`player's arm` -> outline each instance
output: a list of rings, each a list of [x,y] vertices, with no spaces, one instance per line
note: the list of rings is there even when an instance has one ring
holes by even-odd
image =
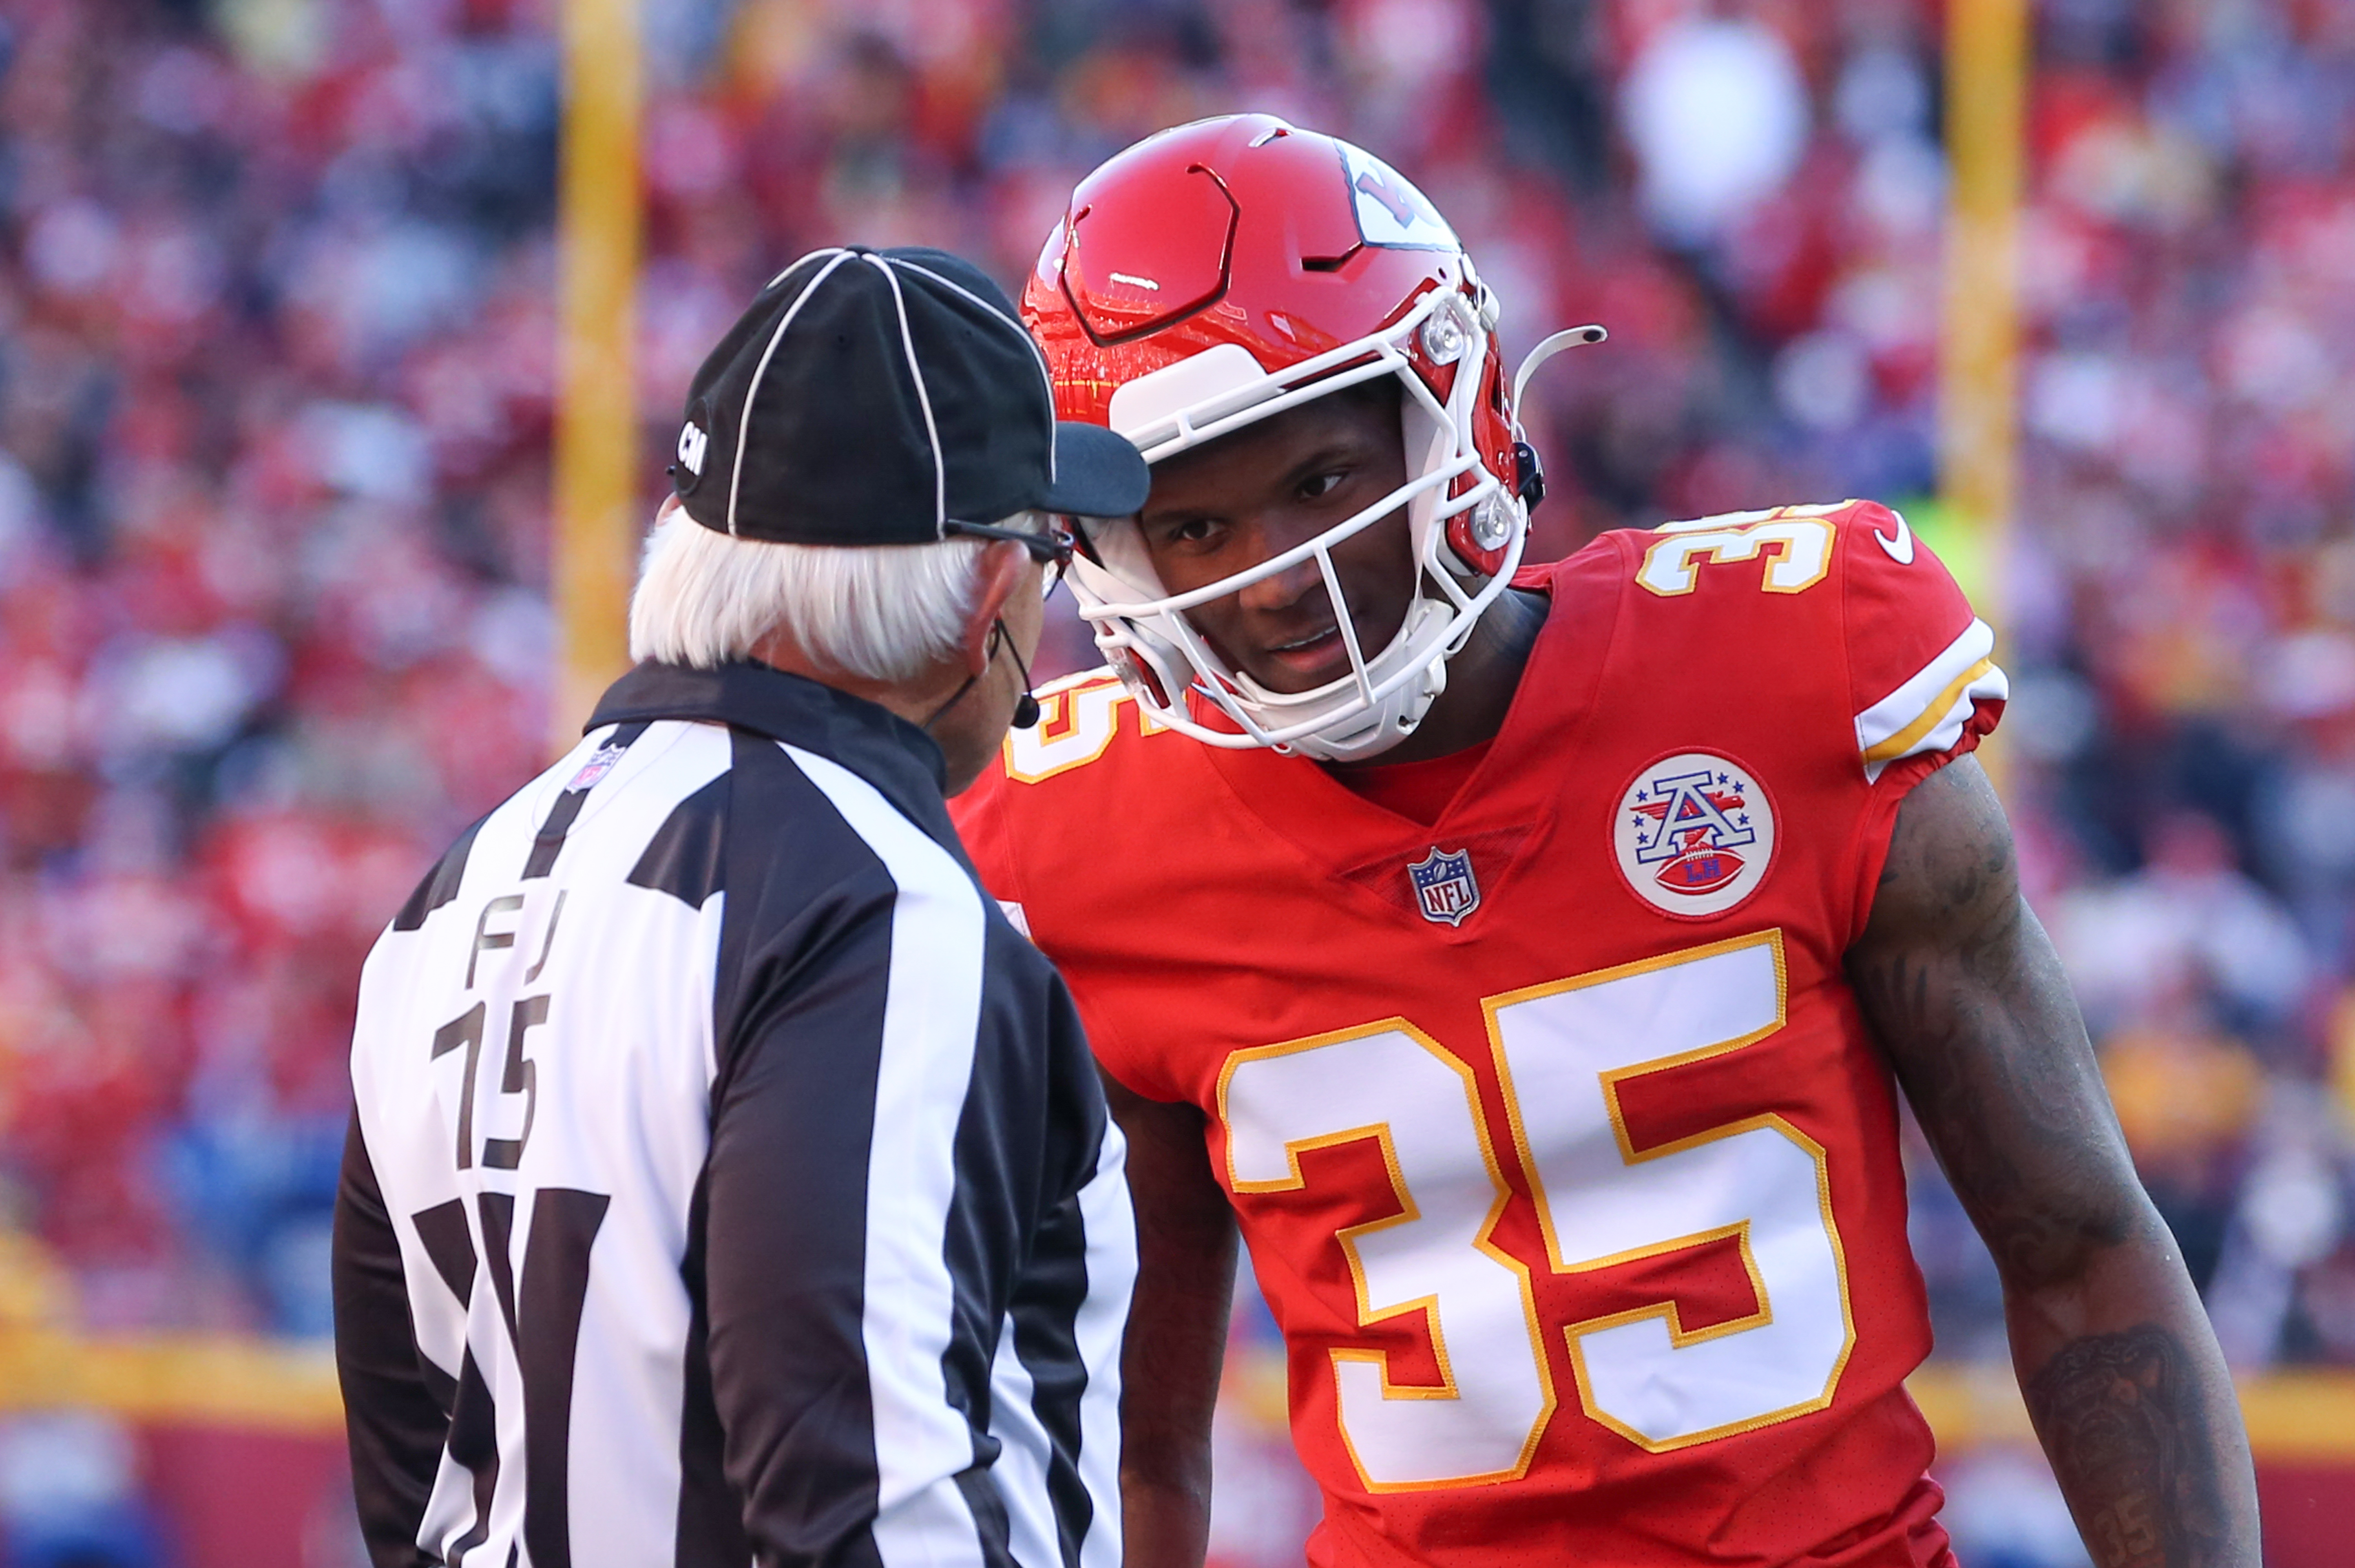
[[[1121,1476],[1126,1568],[1200,1568],[1208,1551],[1211,1493],[1211,1430],[1232,1296],[1238,1243],[1232,1211],[1208,1163],[1202,1114],[1191,1104],[1152,1102],[1105,1076],[1106,1095],[1128,1141],[1127,1173],[1136,1221],[1138,1273],[1124,1349]]]
[[[448,1415],[425,1381],[416,1344],[398,1241],[355,1115],[347,1134],[333,1228],[332,1267],[337,1369],[346,1413],[356,1501],[367,1549],[375,1568],[418,1568],[429,1560],[416,1541],[448,1433]]]
[[[2012,1353],[2031,1417],[2094,1561],[2102,1568],[2256,1568],[2260,1554],[2253,1464],[2226,1366],[2171,1236],[2138,1183],[2055,950],[2019,893],[2009,824],[1981,769],[1966,756],[1929,775],[1903,801],[1867,930],[1847,955],[1849,977],[1937,1156],[2000,1269]]]

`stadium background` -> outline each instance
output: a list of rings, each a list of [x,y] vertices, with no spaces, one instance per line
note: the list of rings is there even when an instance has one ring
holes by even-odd
[[[1552,477],[1532,557],[1561,555],[1604,527],[1861,494],[1902,504],[1999,617],[2016,701],[1995,744],[2033,900],[2068,955],[2141,1169],[2178,1233],[2247,1391],[2277,1564],[2339,1563],[2355,1493],[2355,7],[2328,0],[2049,0],[2036,11],[2019,228],[2016,503],[2008,532],[1938,497],[1942,261],[1948,236],[1942,6],[1905,0],[640,0],[643,216],[623,380],[584,375],[639,431],[602,455],[650,517],[688,372],[754,287],[803,249],[836,240],[946,244],[1018,285],[1076,176],[1138,134],[1203,113],[1263,108],[1365,143],[1416,178],[1453,219],[1508,304],[1508,345],[1593,319],[1614,336],[1541,376],[1529,416]],[[444,841],[538,767],[564,708],[549,595],[559,353],[559,137],[565,107],[559,0],[6,0],[0,4],[0,1559],[19,1568],[339,1568],[357,1562],[328,1364],[325,1256],[352,995],[366,945]],[[1919,1392],[1945,1436],[1950,1520],[1973,1568],[2082,1563],[2009,1386],[1992,1270],[1925,1157],[1916,1158],[1915,1232],[1941,1339]],[[1313,1506],[1287,1454],[1272,1327],[1243,1304],[1222,1420],[1216,1554],[1231,1568],[1294,1561]],[[608,144],[568,189],[628,193],[628,160]],[[1732,660],[1675,679],[1772,682],[1772,664]],[[1041,674],[1093,662],[1066,620]],[[1952,316],[2002,340],[1999,290]]]

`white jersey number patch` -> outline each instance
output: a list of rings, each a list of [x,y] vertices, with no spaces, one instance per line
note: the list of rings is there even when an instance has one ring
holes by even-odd
[[[1784,1027],[1786,987],[1781,932],[1771,931],[1484,998],[1494,1061],[1554,1274],[1572,1275],[1718,1241],[1735,1242],[1759,1305],[1753,1315],[1689,1332],[1673,1300],[1552,1328],[1540,1324],[1528,1266],[1490,1239],[1509,1196],[1469,1067],[1405,1019],[1234,1054],[1219,1087],[1230,1187],[1238,1196],[1302,1189],[1302,1152],[1364,1139],[1379,1146],[1397,1195],[1397,1214],[1337,1232],[1356,1284],[1359,1323],[1422,1313],[1443,1376],[1438,1386],[1394,1385],[1384,1352],[1369,1348],[1332,1350],[1342,1437],[1369,1490],[1415,1489],[1512,1480],[1525,1472],[1556,1403],[1541,1336],[1562,1334],[1585,1413],[1637,1446],[1656,1453],[1723,1438],[1820,1410],[1831,1403],[1855,1337],[1823,1148],[1779,1115],[1762,1112],[1660,1147],[1636,1147],[1619,1109],[1623,1083],[1754,1046]]]

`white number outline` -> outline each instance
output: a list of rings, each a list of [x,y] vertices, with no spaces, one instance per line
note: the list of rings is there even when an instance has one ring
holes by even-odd
[[[1845,1248],[1832,1209],[1827,1150],[1779,1114],[1765,1112],[1638,1150],[1628,1131],[1618,1094],[1623,1082],[1744,1051],[1780,1032],[1787,1025],[1788,972],[1782,930],[1774,928],[1482,998],[1481,1005],[1515,1147],[1529,1188],[1554,1274],[1584,1274],[1734,1237],[1759,1311],[1700,1329],[1686,1331],[1675,1299],[1569,1323],[1563,1329],[1582,1408],[1589,1417],[1651,1453],[1666,1453],[1773,1425],[1828,1408],[1835,1400],[1857,1339]],[[1604,1104],[1621,1157],[1630,1168],[1762,1128],[1777,1132],[1806,1152],[1815,1164],[1819,1211],[1838,1277],[1843,1343],[1819,1397],[1666,1441],[1652,1439],[1602,1410],[1594,1401],[1582,1341],[1589,1333],[1649,1318],[1663,1319],[1672,1346],[1680,1348],[1772,1324],[1773,1305],[1750,1244],[1748,1220],[1577,1263],[1565,1261],[1507,1055],[1497,1015],[1506,1008],[1764,944],[1771,949],[1775,982],[1774,1022],[1727,1040],[1604,1072],[1600,1076]]]
[[[1428,1491],[1508,1482],[1525,1477],[1560,1403],[1538,1315],[1529,1264],[1495,1243],[1494,1233],[1513,1196],[1496,1153],[1474,1069],[1426,1032],[1400,1016],[1374,1022],[1273,1045],[1238,1050],[1229,1056],[1218,1079],[1217,1107],[1230,1188],[1234,1194],[1295,1191],[1307,1187],[1299,1157],[1308,1150],[1338,1147],[1371,1138],[1379,1146],[1400,1212],[1334,1232],[1351,1274],[1359,1328],[1414,1313],[1420,1314],[1443,1381],[1439,1386],[1394,1384],[1390,1375],[1390,1351],[1369,1348],[1334,1347],[1327,1352],[1336,1369],[1345,1360],[1373,1363],[1379,1371],[1384,1399],[1455,1399],[1460,1396],[1438,1316],[1436,1292],[1375,1312],[1355,1243],[1359,1237],[1422,1218],[1404,1181],[1387,1121],[1285,1142],[1287,1177],[1247,1181],[1236,1174],[1233,1158],[1234,1137],[1228,1110],[1230,1083],[1245,1062],[1302,1053],[1393,1031],[1409,1039],[1460,1077],[1494,1198],[1472,1244],[1516,1276],[1542,1403],[1515,1464],[1507,1469],[1428,1481],[1381,1482],[1371,1479],[1336,1405],[1336,1429],[1362,1486],[1373,1493]]]
[[[1041,708],[1039,720],[1028,730],[1009,730],[1003,743],[1003,764],[1010,781],[1034,784],[1100,760],[1118,736],[1124,704],[1135,709],[1140,738],[1167,731],[1138,707],[1125,687],[1106,669],[1097,668],[1058,679],[1033,692]]]
[[[1637,585],[1657,597],[1683,596],[1697,591],[1701,565],[1751,560],[1768,555],[1758,584],[1763,592],[1796,595],[1828,577],[1837,543],[1838,527],[1825,516],[1852,504],[1844,502],[1833,507],[1784,507],[1763,513],[1735,514],[1662,526],[1635,573]],[[1800,571],[1813,550],[1812,571]]]
[[[1481,1006],[1503,1105],[1554,1275],[1584,1274],[1733,1238],[1760,1309],[1746,1316],[1689,1332],[1675,1298],[1566,1324],[1561,1328],[1582,1408],[1589,1418],[1649,1453],[1667,1453],[1754,1431],[1823,1411],[1834,1403],[1858,1341],[1845,1247],[1832,1208],[1828,1156],[1824,1147],[1777,1113],[1762,1113],[1639,1150],[1632,1141],[1618,1097],[1622,1083],[1738,1052],[1776,1035],[1788,1024],[1788,969],[1782,930],[1773,928],[1483,997]],[[1751,1246],[1749,1219],[1576,1263],[1565,1261],[1506,1053],[1498,1014],[1512,1007],[1762,944],[1771,950],[1775,992],[1773,1021],[1739,1037],[1600,1072],[1601,1093],[1621,1157],[1630,1168],[1757,1130],[1774,1130],[1813,1161],[1819,1214],[1837,1273],[1841,1317],[1842,1345],[1818,1396],[1737,1421],[1663,1440],[1652,1439],[1598,1407],[1582,1342],[1587,1334],[1649,1318],[1662,1319],[1672,1347],[1679,1348],[1771,1325],[1774,1307]],[[1402,1016],[1230,1054],[1219,1078],[1216,1108],[1230,1191],[1236,1196],[1305,1189],[1300,1154],[1371,1138],[1381,1150],[1399,1213],[1336,1231],[1352,1276],[1359,1328],[1419,1311],[1444,1381],[1439,1387],[1393,1384],[1389,1375],[1389,1351],[1337,1346],[1327,1350],[1334,1364],[1352,1360],[1378,1365],[1384,1399],[1460,1398],[1438,1317],[1436,1293],[1373,1312],[1355,1238],[1421,1217],[1401,1171],[1387,1121],[1285,1143],[1286,1177],[1246,1181],[1236,1174],[1228,1090],[1238,1067],[1252,1061],[1305,1052],[1391,1031],[1405,1036],[1456,1073],[1463,1082],[1484,1163],[1496,1194],[1473,1245],[1517,1275],[1544,1400],[1516,1463],[1510,1469],[1432,1481],[1379,1482],[1370,1480],[1337,1405],[1335,1427],[1362,1486],[1375,1493],[1434,1490],[1509,1482],[1525,1476],[1560,1404],[1528,1264],[1494,1243],[1494,1232],[1511,1199],[1474,1071],[1462,1059]]]

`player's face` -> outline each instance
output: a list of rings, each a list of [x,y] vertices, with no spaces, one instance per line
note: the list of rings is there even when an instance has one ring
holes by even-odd
[[[1405,461],[1397,389],[1386,382],[1323,397],[1154,465],[1151,496],[1138,518],[1142,538],[1163,586],[1173,594],[1202,587],[1257,565],[1338,525],[1405,484]],[[1344,677],[1351,669],[1332,598],[1314,556],[1185,613],[1227,663],[1273,692],[1303,692]],[[1403,506],[1331,549],[1359,648],[1369,657],[1388,644],[1403,624],[1416,572]]]

